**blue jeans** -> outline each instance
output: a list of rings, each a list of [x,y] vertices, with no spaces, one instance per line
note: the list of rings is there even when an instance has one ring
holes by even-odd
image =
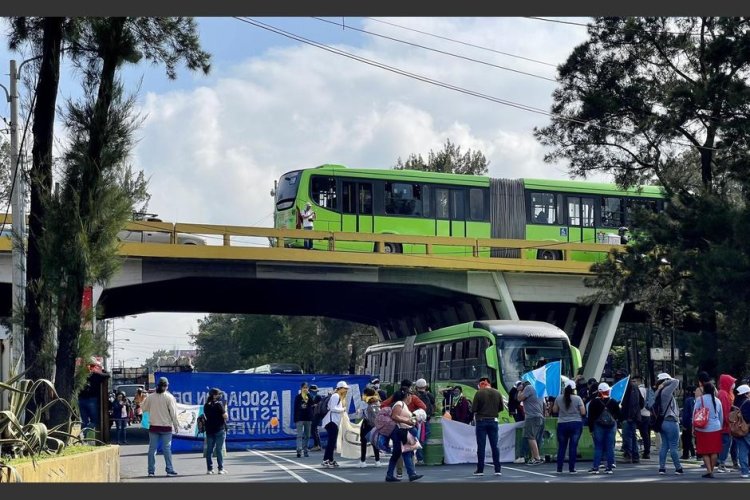
[[[397,426],[390,435],[393,445],[392,454],[388,463],[388,468],[386,473],[386,477],[395,478],[394,474],[396,465],[399,459],[403,456],[404,465],[407,473],[410,478],[417,474],[414,465],[413,458],[414,454],[413,451],[402,453],[402,445],[399,433],[399,429]]]
[[[300,421],[296,423],[296,449],[298,453],[304,451],[307,455],[311,431],[311,421]]]
[[[158,445],[161,444],[162,452],[165,458],[166,470],[168,472],[174,472],[172,460],[171,446],[172,436],[172,432],[149,432],[148,466],[148,474],[155,474],[155,465],[157,449]]]
[[[557,428],[558,454],[557,452],[557,471],[562,472],[566,449],[568,452],[569,471],[575,471],[577,449],[578,443],[582,433],[583,425],[582,421],[568,422],[558,423]]]
[[[304,242],[304,248],[307,249],[312,249],[313,245],[313,241],[310,239],[305,239]],[[305,227],[302,229],[307,230],[313,230],[313,227]]]
[[[622,426],[622,436],[623,442],[622,447],[624,453],[630,455],[631,458],[635,460],[639,459],[639,454],[638,445],[636,437],[636,433],[637,421],[623,421]]]
[[[206,456],[207,470],[210,471],[213,469],[212,456],[215,450],[219,472],[224,469],[223,462],[223,449],[226,437],[226,430],[222,430],[214,434],[206,434]]]
[[[669,450],[673,464],[676,470],[681,469],[679,449],[678,445],[680,434],[679,429],[679,425],[676,421],[670,420],[664,420],[662,426],[660,433],[662,443],[659,450],[659,468],[663,470],[666,466],[667,451]]]
[[[750,470],[748,462],[748,456],[750,452],[750,435],[739,438],[733,438],[736,444],[741,475],[746,475],[750,474]]]
[[[85,398],[79,399],[79,406],[82,424],[81,423],[81,428],[88,427],[94,428],[100,430],[98,399],[89,397],[90,398]]]
[[[499,459],[498,436],[498,423],[493,419],[484,419],[476,421],[475,432],[477,444],[477,470],[482,472],[484,468],[485,452],[487,439],[489,438],[495,472],[501,472],[501,467]]]
[[[616,426],[608,427],[604,427],[595,423],[593,435],[594,445],[594,454],[592,468],[597,470],[601,464],[602,456],[606,455],[606,468],[611,470],[614,463],[614,454],[615,442]]]
[[[122,444],[126,443],[126,435],[127,419],[117,418],[119,419],[115,419],[116,429],[116,436],[118,444]]]
[[[718,459],[718,464],[723,465],[729,455],[730,450],[733,440],[731,434],[727,433],[722,433],[722,448],[719,454]]]

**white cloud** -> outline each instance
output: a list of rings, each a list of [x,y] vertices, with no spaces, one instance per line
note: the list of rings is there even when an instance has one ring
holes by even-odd
[[[398,158],[440,149],[447,138],[465,149],[481,150],[490,161],[490,175],[498,177],[568,178],[564,167],[543,164],[544,150],[530,134],[533,127],[548,124],[547,117],[440,88],[301,44],[275,47],[233,65],[213,68],[218,75],[208,84],[198,78],[193,89],[161,93],[147,92],[141,102],[146,117],[134,155],[134,164],[150,176],[151,210],[167,221],[225,224],[271,226],[273,206],[269,192],[278,176],[287,171],[330,163],[369,168],[390,168]],[[549,110],[554,83],[461,60],[377,38],[366,37],[361,47],[337,46],[343,50],[434,79],[497,97]],[[399,18],[392,22],[463,41],[559,64],[587,34],[583,28],[516,18],[435,19]],[[366,29],[486,61],[554,78],[555,68],[459,45],[394,28],[372,21],[365,21]],[[183,335],[201,315],[147,314],[125,323],[138,322],[146,328]]]

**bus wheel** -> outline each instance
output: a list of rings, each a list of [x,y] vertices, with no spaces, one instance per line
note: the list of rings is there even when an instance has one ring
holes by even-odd
[[[550,250],[539,250],[537,256],[537,260],[562,260],[562,256],[560,251]]]
[[[389,254],[398,253],[402,253],[402,248],[401,244],[390,243],[386,243],[384,249],[384,253],[391,253]]]

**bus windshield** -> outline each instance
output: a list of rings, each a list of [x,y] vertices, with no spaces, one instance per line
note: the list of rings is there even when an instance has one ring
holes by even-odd
[[[498,357],[500,361],[502,381],[507,391],[513,387],[514,383],[519,380],[523,374],[535,369],[549,362],[561,361],[561,374],[569,377],[573,375],[571,350],[564,339],[522,338],[498,338]]]
[[[299,185],[300,171],[295,171],[284,174],[279,180],[276,193],[276,206],[278,210],[281,210],[289,208],[293,205],[296,198]]]

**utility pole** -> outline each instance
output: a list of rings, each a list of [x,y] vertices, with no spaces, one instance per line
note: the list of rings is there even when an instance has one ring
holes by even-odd
[[[25,369],[24,352],[24,322],[26,299],[26,265],[24,248],[26,235],[25,184],[23,169],[21,165],[18,136],[18,94],[17,85],[18,77],[16,61],[10,60],[10,75],[9,96],[11,115],[10,133],[11,137],[11,151],[10,156],[13,178],[12,195],[11,199],[13,220],[12,275],[12,294],[13,314],[11,347],[13,364],[21,372]]]

